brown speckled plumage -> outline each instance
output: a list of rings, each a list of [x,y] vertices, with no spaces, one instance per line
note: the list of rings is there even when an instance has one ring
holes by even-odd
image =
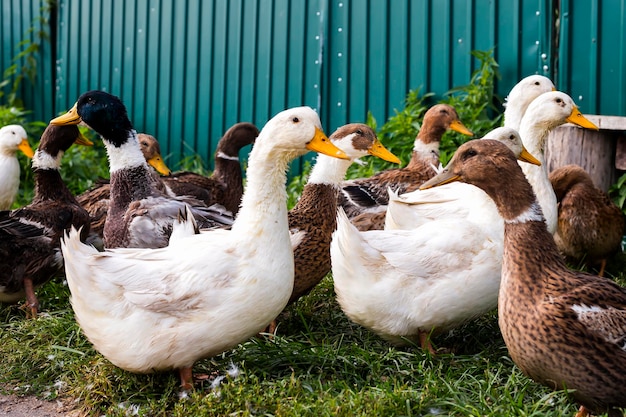
[[[403,168],[382,171],[368,178],[362,178],[345,181],[339,202],[350,219],[362,213],[384,211],[389,198],[388,193],[388,187],[401,193],[417,190],[421,184],[431,178],[436,174],[435,168],[439,166],[439,143],[444,133],[449,129],[455,130],[468,135],[472,134],[461,122],[455,109],[447,104],[437,104],[429,109],[425,114],[422,125],[415,141],[416,147],[408,164]],[[372,230],[376,227],[368,227],[368,221],[361,219],[362,230]],[[372,221],[372,225],[381,223]]]
[[[297,203],[288,213],[290,232],[304,232],[301,242],[294,248],[295,269],[294,288],[289,302],[290,304],[310,292],[331,269],[330,246],[332,235],[336,228],[337,198],[339,191],[339,185],[352,161],[344,161],[320,155],[307,183]],[[365,124],[353,123],[338,128],[328,139],[352,158],[358,158],[368,154],[388,158],[374,131]],[[327,164],[321,165],[320,158]]]
[[[253,143],[259,133],[258,129],[254,124],[242,122],[234,125],[226,131],[217,146],[215,157],[215,167],[213,173],[208,177],[191,172],[179,172],[167,177],[162,178],[169,191],[175,195],[189,195],[203,201],[208,205],[219,203],[234,215],[238,212],[243,192],[243,180],[242,169],[238,158],[240,149]]]
[[[623,415],[615,407],[626,407],[626,299],[626,290],[609,279],[568,269],[543,221],[543,216],[532,190],[510,151],[499,143],[484,140],[466,143],[459,148],[443,176],[457,175],[460,180],[480,187],[493,198],[506,223],[505,232],[502,282],[499,295],[499,323],[505,343],[513,360],[525,374],[542,384],[556,390],[569,388],[571,397],[589,411],[617,416]]]
[[[33,161],[33,168],[35,180],[35,195],[31,204],[16,210],[0,212],[0,262],[3,266],[0,270],[0,300],[14,302],[26,296],[30,310],[33,315],[37,313],[38,301],[31,287],[43,284],[61,271],[63,266],[59,243],[62,236],[70,227],[81,228],[81,240],[84,241],[89,231],[89,215],[78,203],[61,178],[58,168],[44,168],[36,167],[41,156],[47,159],[55,158],[62,152],[66,151],[79,136],[79,132],[77,126],[48,126],[44,132],[38,149]]]
[[[607,194],[595,186],[590,176],[582,167],[575,165],[565,165],[554,170],[548,175],[557,196],[558,208],[558,227],[554,236],[558,248],[568,261],[578,263],[584,260],[590,266],[600,264],[600,275],[602,275],[607,258],[619,251],[624,230],[624,217],[621,211],[610,199]]]
[[[331,268],[329,250],[332,233],[336,227],[337,196],[339,192],[338,186],[331,186],[327,184],[307,184],[303,190],[299,202],[288,214],[289,224],[291,231],[306,231],[306,239],[294,248],[295,270],[294,277],[294,287],[289,303],[290,304],[307,294],[321,281]]]

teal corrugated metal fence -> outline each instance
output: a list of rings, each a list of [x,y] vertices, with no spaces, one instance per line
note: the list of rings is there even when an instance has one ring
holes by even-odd
[[[583,2],[571,0],[561,0],[561,11],[558,40],[560,44],[559,67],[556,86],[569,92],[586,113],[626,116],[626,0],[592,0]]]
[[[478,0],[466,1],[444,0],[231,0],[227,1],[121,0],[58,0],[57,13],[49,30],[54,36],[52,46],[46,45],[40,58],[41,66],[34,86],[23,84],[21,94],[27,107],[35,110],[33,118],[46,120],[71,106],[82,91],[100,88],[122,97],[137,129],[156,135],[174,167],[179,159],[196,152],[209,162],[220,135],[236,121],[250,121],[261,126],[275,113],[289,106],[309,105],[319,110],[327,134],[346,122],[364,121],[369,110],[381,124],[402,106],[407,91],[417,88],[440,95],[450,88],[466,84],[478,64],[469,51],[493,49],[503,77],[497,84],[497,92],[503,97],[521,77],[537,72],[554,78],[558,87],[573,94],[584,112],[626,115],[624,87],[626,76],[625,28],[626,0],[561,1],[560,11],[553,11],[553,0]],[[18,51],[16,46],[38,14],[45,0],[7,0],[2,2],[2,70]]]
[[[47,0],[3,0],[0,4],[0,33],[2,37],[2,43],[0,47],[0,70],[3,75],[13,64],[17,65],[17,73],[26,77],[20,84],[16,96],[22,100],[26,108],[32,112],[29,116],[34,120],[44,120],[54,107],[54,75],[53,71],[54,63],[51,49],[53,45],[49,41],[50,27],[40,19],[49,19],[50,14]],[[27,48],[37,48],[37,52],[32,55],[33,61],[29,62],[24,58],[15,60],[14,58]],[[34,69],[35,78],[31,81],[27,74],[21,67],[26,66]],[[8,84],[1,89],[5,99],[10,92],[12,85]],[[15,80],[15,76],[9,78],[11,83]],[[0,99],[0,103],[4,103],[4,99]]]

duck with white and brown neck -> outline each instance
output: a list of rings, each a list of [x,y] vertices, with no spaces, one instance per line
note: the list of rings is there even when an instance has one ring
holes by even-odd
[[[381,171],[368,178],[363,178],[348,180],[342,185],[342,193],[339,200],[347,215],[351,219],[363,213],[377,213],[384,212],[389,199],[388,188],[400,193],[416,190],[423,182],[433,177],[436,173],[436,168],[440,165],[439,156],[439,147],[442,137],[446,131],[453,130],[469,136],[474,134],[463,125],[456,111],[452,106],[445,104],[437,104],[429,109],[424,116],[422,125],[414,141],[414,146],[411,158],[406,167]]]
[[[169,196],[159,189],[158,179],[153,176],[139,145],[137,135],[127,114],[126,108],[120,99],[106,92],[94,90],[82,94],[72,109],[65,114],[54,119],[49,123],[59,125],[83,123],[95,131],[101,136],[108,154],[111,178],[110,203],[104,227],[104,243],[106,248],[121,247],[146,247],[155,248],[167,245],[173,222],[177,219],[180,212],[186,212],[186,205],[191,205],[192,212],[200,227],[205,228],[228,226],[232,225],[232,217],[221,208],[208,207],[200,201]]]
[[[506,345],[513,361],[530,378],[554,390],[568,389],[571,397],[581,405],[578,415],[583,417],[589,413],[607,413],[611,416],[622,416],[617,408],[626,406],[626,290],[609,279],[568,269],[557,249],[552,234],[548,232],[542,211],[534,192],[510,150],[496,141],[469,141],[459,148],[445,170],[422,186],[426,188],[454,181],[462,181],[481,188],[492,198],[505,221],[505,231],[502,279],[498,300],[499,325]]]

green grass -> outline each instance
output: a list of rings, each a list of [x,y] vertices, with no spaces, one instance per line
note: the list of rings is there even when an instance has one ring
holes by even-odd
[[[193,374],[203,377],[190,395],[180,398],[178,375],[169,372],[146,375],[133,374],[117,368],[96,352],[82,334],[69,307],[69,290],[59,279],[49,283],[38,291],[43,313],[38,319],[28,320],[18,306],[3,306],[0,310],[0,355],[0,386],[7,392],[73,401],[78,408],[90,415],[125,416],[129,415],[152,416],[419,416],[443,415],[464,416],[553,416],[574,415],[576,408],[563,393],[553,393],[523,376],[509,358],[499,332],[495,312],[448,333],[434,338],[435,346],[454,352],[432,356],[417,347],[396,348],[346,318],[336,303],[331,280],[328,276],[310,295],[291,307],[281,316],[276,338],[261,336],[245,342],[219,356],[196,363]]]

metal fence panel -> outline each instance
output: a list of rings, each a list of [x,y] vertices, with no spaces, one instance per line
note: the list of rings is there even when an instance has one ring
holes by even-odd
[[[35,119],[46,120],[71,106],[78,96],[89,89],[102,89],[122,97],[137,129],[156,135],[173,166],[181,159],[196,152],[209,163],[221,133],[237,121],[249,121],[261,126],[275,113],[289,106],[308,105],[317,109],[328,134],[343,123],[364,121],[369,110],[381,124],[401,106],[408,91],[417,88],[440,95],[450,88],[466,84],[478,64],[469,51],[493,49],[502,74],[496,90],[502,98],[520,78],[536,72],[552,77],[559,88],[572,94],[585,113],[626,114],[624,32],[626,9],[625,0],[562,1],[557,13],[551,0],[388,0],[231,0],[227,1],[121,0],[58,0],[58,11],[49,30],[54,36],[52,44],[43,44],[35,84],[23,83],[20,94]],[[18,51],[17,45],[38,15],[45,0],[8,0],[1,2],[2,48],[0,59],[3,71]],[[302,166],[295,163],[292,173],[298,173]]]

